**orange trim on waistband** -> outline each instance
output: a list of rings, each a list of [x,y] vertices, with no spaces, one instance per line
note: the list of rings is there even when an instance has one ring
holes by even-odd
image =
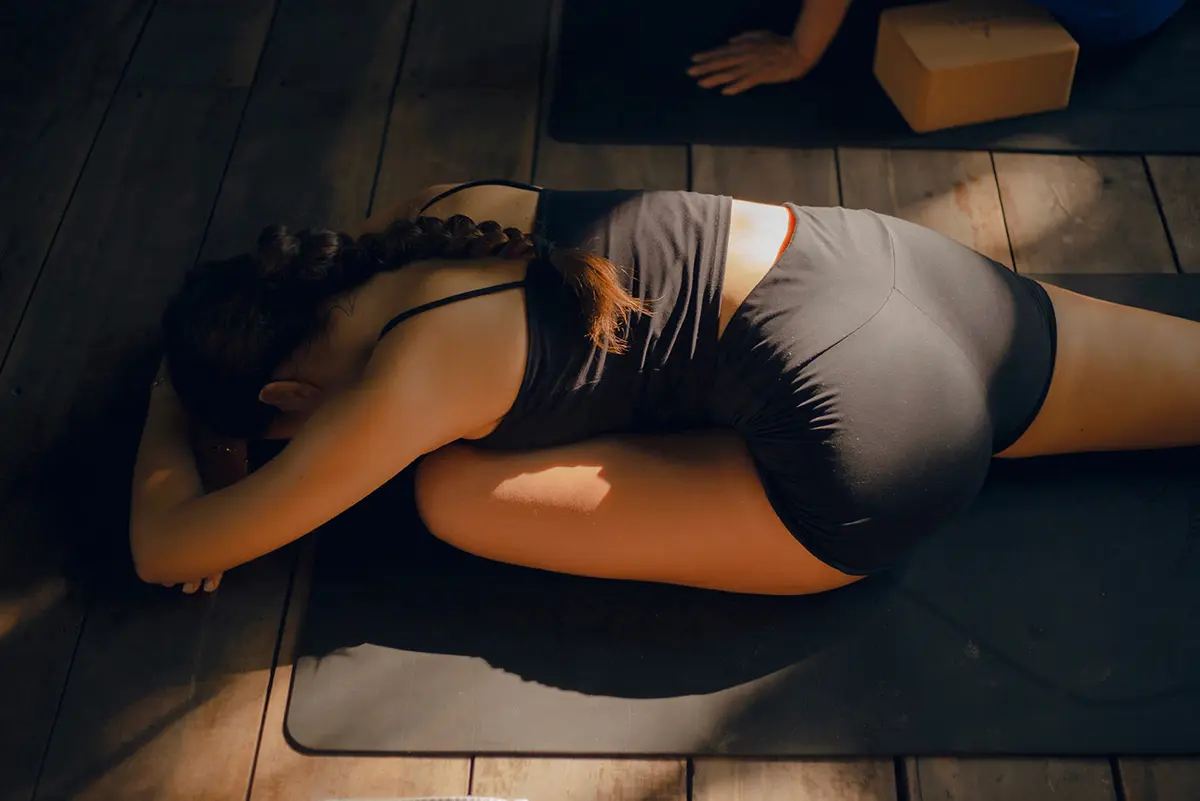
[[[788,230],[776,258],[776,263],[780,260],[783,254],[786,250],[792,239],[796,225],[797,219],[794,211],[791,207],[785,206],[784,208],[788,211],[789,219]]]

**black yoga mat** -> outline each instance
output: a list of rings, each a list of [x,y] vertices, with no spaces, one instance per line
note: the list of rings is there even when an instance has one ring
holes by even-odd
[[[338,752],[463,753],[820,755],[917,754],[1200,754],[1200,453],[1183,449],[1153,453],[1086,456],[997,463],[983,494],[965,517],[932,538],[896,572],[824,595],[796,598],[742,596],[674,587],[567,577],[491,563],[434,541],[417,520],[406,475],[319,533],[313,577],[286,722],[287,734],[300,749]],[[1200,275],[1052,277],[1077,291],[1200,320]]]
[[[789,32],[801,0],[751,0],[747,2],[696,3],[691,0],[564,0],[549,128],[552,138],[569,142],[631,144],[694,144],[793,147],[840,146],[1108,153],[1198,153],[1200,146],[1200,3],[1191,1],[1155,34],[1131,46],[1082,53],[1069,109],[920,135],[911,131],[871,73],[880,8],[904,3],[893,0],[856,0],[831,50],[816,69],[799,83],[759,88],[734,98],[698,88],[685,73],[692,53],[719,45],[738,32],[759,27]]]

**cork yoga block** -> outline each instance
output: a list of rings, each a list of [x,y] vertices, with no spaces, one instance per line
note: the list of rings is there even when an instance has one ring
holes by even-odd
[[[1046,11],[1021,0],[947,0],[939,2],[890,8],[881,13],[874,64],[876,78],[914,132],[924,132],[1060,109],[1069,104],[1079,49],[1073,37]]]

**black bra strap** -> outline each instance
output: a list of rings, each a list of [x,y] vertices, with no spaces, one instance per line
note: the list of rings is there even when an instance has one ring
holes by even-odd
[[[401,313],[391,320],[382,330],[378,338],[381,339],[399,324],[423,312],[451,304],[460,301],[501,292],[526,286],[526,281],[522,280],[485,287],[453,295],[417,306]]]
[[[541,192],[536,186],[506,179],[485,179],[483,180],[476,180],[461,184],[444,191],[425,203],[418,211],[418,216],[422,214],[434,204],[462,190],[480,186],[501,186],[522,189],[530,191]]]

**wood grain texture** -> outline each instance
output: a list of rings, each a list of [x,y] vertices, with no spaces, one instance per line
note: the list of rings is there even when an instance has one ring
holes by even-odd
[[[388,109],[386,97],[360,97],[338,92],[273,87],[254,93],[235,149],[203,251],[204,258],[227,256],[252,249],[262,226],[278,222],[297,230],[308,226],[342,228],[366,215]]]
[[[1200,157],[1176,157],[1148,156],[1147,160],[1150,172],[1177,256],[1182,272],[1200,272]]]
[[[686,761],[681,760],[649,760],[629,759],[615,760],[574,758],[568,759],[530,758],[526,759],[476,758],[471,791],[473,795],[507,799],[525,799],[535,801],[687,801]]]
[[[142,793],[152,799],[194,798],[243,799],[248,791],[291,568],[291,552],[283,551],[232,572],[214,597],[181,598],[166,590],[153,593],[119,587],[99,594],[89,613],[38,797],[48,798],[113,798]],[[167,211],[179,202],[172,197],[193,198],[204,214],[179,216],[193,225],[173,238],[190,243],[183,257],[154,264],[127,253],[113,254],[151,274],[129,273],[129,286],[155,288],[155,314],[180,273],[176,265],[194,260],[227,160],[228,171],[203,250],[223,255],[250,247],[259,226],[276,219],[300,225],[351,221],[366,213],[390,92],[356,87],[356,92],[269,86],[254,88],[235,148],[232,139],[246,90],[124,90],[138,100],[160,100],[170,108],[180,98],[237,95],[230,107],[228,133],[219,144],[184,110],[174,114],[149,114],[155,125],[130,141],[140,154],[160,154],[187,129],[212,152],[181,152],[174,171],[194,181],[210,182],[203,191],[169,179],[152,187],[158,163],[139,164],[140,183],[129,190],[138,203],[156,202]],[[277,48],[306,45],[285,39]],[[170,236],[172,231],[151,227],[157,236]],[[320,60],[321,50],[310,50],[308,59]],[[153,226],[154,214],[142,221]]]
[[[285,594],[289,554],[279,553],[227,576],[216,594],[192,596],[155,586],[105,592],[90,608],[37,798],[63,800],[151,799],[165,801],[203,797],[217,801],[239,801],[246,798]]]
[[[357,95],[378,95],[391,93],[402,54],[412,8],[412,0],[355,0],[349,3],[344,0],[281,0],[256,81],[259,88],[278,87],[342,91]]]
[[[1191,758],[1157,759],[1127,758],[1119,761],[1125,801],[1193,801],[1200,798],[1200,759]]]
[[[13,33],[0,53],[0,298],[0,353],[7,353],[39,275],[54,235],[150,7],[150,0],[123,0],[107,3],[66,0],[53,4],[7,4],[0,14],[4,26]],[[83,600],[64,577],[62,543],[37,536],[45,524],[45,509],[29,503],[8,502],[3,512],[4,525],[0,538],[0,799],[28,799],[32,794],[82,621]],[[2,468],[6,493],[11,492],[19,464],[5,461]],[[23,391],[15,384],[8,393]]]
[[[66,0],[53,4],[10,4],[6,11],[15,15],[8,20],[20,34],[0,55],[0,212],[0,341],[1,355],[12,340],[53,238],[150,7],[150,0],[115,0],[109,3],[89,3],[82,0]]]
[[[1108,761],[1103,759],[1087,760],[923,758],[909,761],[908,796],[911,801],[1116,801],[1116,790]]]
[[[545,45],[548,0],[515,0],[505,3],[484,4],[471,0],[442,0],[417,3],[398,84],[380,171],[375,206],[396,202],[427,185],[487,178],[503,178],[525,181],[531,176],[542,55]]]
[[[869,209],[931,228],[1009,267],[1013,265],[996,178],[990,154],[983,152],[841,149],[839,155],[844,206]]]
[[[691,149],[692,177],[691,189],[698,192],[724,194],[738,199],[773,204],[791,202],[798,205],[833,206],[840,203],[837,158],[833,149],[794,150],[771,148],[695,146]]]
[[[45,532],[44,511],[29,504],[6,503],[0,510],[0,520],[4,527],[3,594],[0,601],[0,801],[29,801],[33,796],[42,761],[51,734],[83,618],[85,600],[63,575],[61,549],[57,543],[15,542]]]
[[[1176,269],[1142,160],[1135,157],[1091,157],[996,153],[994,159],[1017,271],[1028,274],[1063,272],[1106,273],[1172,273]]]
[[[368,211],[391,100],[391,78],[401,61],[409,16],[408,3],[374,0],[348,5],[327,0],[282,0],[266,46],[262,65],[228,169],[203,251],[204,258],[225,256],[251,248],[263,226],[279,222],[293,229],[320,227],[341,229],[362,219]]]
[[[825,761],[803,760],[697,759],[694,768],[692,801],[897,801],[894,764],[892,760],[849,760]]]
[[[395,757],[314,756],[297,752],[286,740],[284,726],[297,639],[300,632],[310,584],[314,541],[306,541],[299,548],[300,558],[290,599],[262,733],[262,738],[249,801],[325,801],[336,798],[372,799],[456,795],[465,795],[469,790],[471,764],[468,758],[442,758],[434,759]]]
[[[553,143],[543,139],[539,152],[534,180],[537,184],[560,189],[624,189],[671,190],[687,188],[687,155],[685,147],[656,146],[599,146]]]
[[[21,537],[19,585],[40,592],[52,609],[26,625],[69,658],[89,587],[134,580],[125,539],[130,470],[154,356],[146,350],[163,303],[185,266],[195,257],[242,107],[243,90],[177,93],[121,91],[100,135],[0,378],[0,463],[21,467],[5,477],[2,526]],[[104,761],[93,751],[71,753],[73,742],[98,747],[105,741],[91,726],[102,724],[89,710],[127,691],[112,687],[108,697],[75,691],[91,666],[71,674],[64,703],[51,741],[43,785],[74,786],[76,772]],[[24,664],[19,654],[3,653],[4,694],[14,693],[12,702],[0,703],[1,715],[27,716],[38,726],[36,707],[59,702],[59,691],[47,698],[41,676],[27,674],[47,658]],[[60,600],[46,599],[43,591],[60,591]],[[108,646],[84,635],[94,649]],[[180,125],[191,133],[180,140]],[[36,770],[42,748],[32,758]]]
[[[279,0],[157,0],[140,44],[130,66],[124,85],[137,88],[190,87],[247,87],[252,83],[274,11]]]

